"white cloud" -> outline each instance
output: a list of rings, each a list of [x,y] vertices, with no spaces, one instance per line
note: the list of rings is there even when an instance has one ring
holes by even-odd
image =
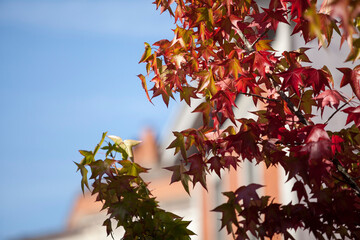
[[[8,0],[6,1],[0,1],[0,25],[20,25],[54,31],[77,32],[77,33],[125,36],[150,36],[162,34],[166,31],[170,32],[170,28],[174,28],[173,21],[167,14],[160,15],[160,11],[155,11],[155,6],[151,4],[151,0],[121,0],[117,1],[111,0],[43,0],[23,1]]]

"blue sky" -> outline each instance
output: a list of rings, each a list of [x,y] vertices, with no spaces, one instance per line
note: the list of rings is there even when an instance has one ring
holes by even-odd
[[[172,38],[173,20],[167,15],[160,15],[150,0],[120,0],[116,1],[102,0],[0,0],[0,131],[0,161],[1,165],[0,182],[0,239],[59,231],[63,228],[74,200],[80,189],[80,177],[73,162],[81,159],[78,149],[92,149],[100,138],[102,132],[106,131],[124,138],[137,138],[142,129],[148,126],[153,127],[160,134],[174,107],[167,109],[163,103],[155,100],[155,107],[148,102],[139,80],[135,75],[145,72],[145,66],[137,64],[144,50],[144,41],[152,43],[163,38]]]

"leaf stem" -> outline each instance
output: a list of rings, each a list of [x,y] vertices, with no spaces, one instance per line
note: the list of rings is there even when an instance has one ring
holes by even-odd
[[[324,124],[328,124],[328,123],[335,115],[337,113],[348,104],[349,104],[349,103],[354,97],[354,96],[352,97],[340,107],[333,112],[333,113],[327,120]]]

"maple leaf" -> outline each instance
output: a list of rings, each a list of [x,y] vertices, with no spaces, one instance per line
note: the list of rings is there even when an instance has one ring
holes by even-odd
[[[305,86],[307,86],[311,85],[313,88],[314,93],[315,95],[319,94],[320,91],[325,89],[325,85],[326,86],[330,88],[329,82],[331,81],[331,76],[329,73],[322,69],[306,68],[303,73],[305,77],[304,80]]]
[[[259,128],[256,124],[252,123],[246,123],[246,119],[242,123],[241,129],[240,130],[237,134],[228,136],[224,139],[228,142],[228,148],[234,148],[234,151],[240,155],[244,158],[246,158],[251,161],[259,156],[259,147],[257,143],[258,143],[259,137]],[[241,118],[240,123],[242,119]]]
[[[268,52],[264,51],[254,52],[254,60],[253,65],[252,65],[254,70],[257,70],[262,77],[266,77],[266,73],[267,73],[271,70],[272,64],[269,58],[267,57],[271,54]]]
[[[242,199],[244,207],[247,208],[252,200],[258,200],[260,199],[256,191],[258,189],[264,186],[262,185],[253,183],[246,186],[243,186],[239,188],[235,191],[236,200],[239,201],[241,201]]]
[[[252,75],[242,75],[236,80],[235,85],[238,92],[241,92],[246,93],[248,89],[248,88],[253,89],[256,85],[256,81],[254,76]]]
[[[290,2],[291,4],[291,15],[294,16],[292,17],[297,16],[298,19],[299,18],[303,16],[304,11],[310,7],[310,0],[288,0],[285,2]]]
[[[329,106],[330,107],[334,106],[337,109],[339,105],[340,101],[341,101],[345,102],[346,100],[344,98],[338,91],[330,89],[322,92],[316,97],[314,99],[318,101],[318,108],[321,108],[321,116],[323,115],[323,111],[325,106]]]
[[[229,169],[230,169],[230,166],[232,166],[236,171],[239,160],[240,159],[234,156],[224,156],[223,159],[225,161],[224,166]]]
[[[217,175],[221,178],[221,174],[220,171],[223,167],[222,163],[221,162],[221,158],[217,156],[214,156],[212,157],[206,162],[210,163],[210,170],[211,170],[215,171]]]
[[[190,106],[191,106],[191,100],[189,99],[193,98],[198,99],[198,97],[196,95],[196,88],[192,87],[182,87],[182,91],[180,93],[180,98],[181,100],[185,100],[186,103]]]
[[[283,90],[287,88],[288,87],[292,87],[292,88],[296,93],[300,97],[299,86],[303,86],[304,84],[302,79],[304,74],[305,68],[299,67],[301,68],[298,68],[286,71],[278,74],[278,76],[283,77],[284,81],[283,80],[282,88]]]
[[[90,188],[88,184],[87,175],[88,171],[83,164],[79,164],[75,162],[74,162],[78,167],[77,171],[80,170],[81,172],[82,178],[81,182],[81,186],[83,194],[84,194],[85,188],[84,188],[86,185],[87,189],[91,189]]]
[[[337,135],[333,135],[331,138],[332,143],[331,147],[332,151],[332,153],[334,156],[336,152],[342,152],[341,146],[340,143],[345,141],[342,138]]]
[[[228,199],[228,201],[212,210],[212,211],[216,212],[220,212],[222,213],[221,224],[221,229],[225,227],[226,226],[228,233],[232,232],[232,225],[239,226],[239,224],[237,220],[236,212],[235,210],[237,205],[235,197],[235,194],[232,192],[223,192],[222,194],[226,196]]]
[[[304,184],[301,182],[300,181],[296,181],[294,185],[293,186],[292,191],[296,191],[299,203],[300,201],[301,203],[301,201],[303,197],[306,201],[308,200],[308,196],[304,187]]]
[[[106,172],[108,174],[106,175],[111,175],[111,172],[110,167],[116,163],[118,161],[110,159],[105,159],[104,161],[100,160],[95,161],[90,164],[89,165],[91,169],[92,174],[90,178],[90,179],[94,179],[97,177],[101,178]]]
[[[203,123],[204,125],[208,125],[210,116],[210,112],[211,108],[210,103],[206,102],[204,102],[200,104],[192,111],[194,112],[198,112],[202,113]]]
[[[305,144],[306,145],[301,148],[300,152],[307,153],[309,154],[309,159],[308,157],[309,164],[313,165],[317,165],[322,158],[330,158],[331,156],[331,141],[327,133],[324,129],[325,125],[316,125],[311,127],[311,130],[307,136],[306,141],[305,139]]]
[[[344,74],[344,75],[341,81],[340,87],[346,86],[349,83],[353,91],[359,100],[360,100],[360,65],[357,65],[353,70],[349,68],[336,68],[340,71]]]
[[[274,11],[273,11],[270,9],[262,8],[266,14],[266,18],[265,16],[262,22],[267,22],[268,20],[271,24],[273,30],[276,30],[277,28],[278,23],[282,22],[288,24],[289,24],[285,17],[283,16],[287,16],[283,13],[287,12],[283,9],[277,9]]]
[[[202,186],[206,189],[207,189],[206,182],[206,175],[205,173],[206,165],[201,154],[195,153],[187,158],[187,160],[190,164],[190,169],[186,172],[185,173],[193,176],[193,185],[194,187],[197,182],[200,182]]]
[[[145,50],[139,62],[140,63],[145,62],[151,55],[151,50],[152,52],[151,46],[147,43],[145,41],[144,46],[145,44]]]
[[[146,168],[144,168],[139,165],[138,164],[128,160],[122,160],[118,162],[122,165],[120,172],[130,176],[138,177],[140,173],[146,173],[148,169]]]
[[[190,195],[188,182],[190,181],[190,177],[186,174],[185,175],[186,170],[183,163],[182,162],[178,165],[163,168],[165,169],[173,172],[171,179],[171,183],[181,181],[182,184],[186,192]]]
[[[357,127],[360,127],[360,106],[356,107],[350,107],[343,110],[343,112],[347,113],[348,115],[347,119],[346,124],[350,123],[353,120]]]
[[[259,51],[263,51],[270,50],[274,51],[275,50],[271,47],[270,42],[271,44],[272,40],[259,40],[255,45],[256,50]]]
[[[187,155],[186,151],[184,135],[182,133],[178,132],[173,132],[173,133],[176,138],[166,149],[175,148],[175,152],[174,154],[178,153],[180,151],[183,158],[186,159],[187,159]]]
[[[304,18],[302,16],[301,18],[293,19],[293,20],[296,24],[292,33],[292,35],[293,35],[300,32],[300,31],[302,32],[305,43],[307,43],[314,39],[315,37],[315,35],[310,32],[310,22]]]

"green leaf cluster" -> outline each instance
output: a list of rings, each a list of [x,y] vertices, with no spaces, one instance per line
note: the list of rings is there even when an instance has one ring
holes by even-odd
[[[75,163],[82,176],[81,187],[84,193],[85,185],[92,195],[97,194],[97,201],[101,201],[103,205],[102,210],[107,210],[107,218],[102,225],[105,226],[108,235],[112,234],[114,228],[122,227],[125,232],[122,239],[176,239],[181,240],[190,239],[190,236],[195,234],[187,228],[191,221],[185,221],[180,217],[172,213],[159,208],[158,202],[152,195],[143,179],[140,177],[140,173],[146,173],[148,169],[142,167],[134,161],[133,147],[141,142],[133,140],[123,140],[119,137],[115,136],[108,136],[104,133],[99,143],[93,151],[79,150],[83,158],[79,163]],[[104,159],[95,160],[97,154],[99,149],[104,150]],[[113,141],[102,147],[106,136]],[[89,167],[92,175],[88,178]],[[89,185],[89,180],[93,181],[91,187]],[[120,155],[120,159],[116,158]]]

